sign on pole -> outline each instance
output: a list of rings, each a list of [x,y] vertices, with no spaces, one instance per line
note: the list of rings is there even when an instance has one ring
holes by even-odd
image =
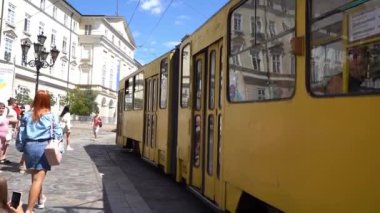
[[[14,73],[14,64],[1,64],[0,69],[0,102],[2,102],[6,104],[7,105],[6,101],[13,95],[13,91]]]

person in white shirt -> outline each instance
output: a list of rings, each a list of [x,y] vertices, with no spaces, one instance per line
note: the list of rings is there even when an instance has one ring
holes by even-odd
[[[6,139],[6,144],[3,148],[1,153],[0,154],[0,164],[7,164],[11,163],[6,157],[9,145],[13,140],[14,142],[16,132],[15,131],[18,123],[17,114],[15,110],[13,108],[16,102],[16,99],[12,98],[9,98],[7,107],[5,107],[3,115],[4,116],[8,119],[9,123],[8,133],[8,137]]]
[[[64,133],[66,136],[66,144],[67,142],[66,150],[70,151],[74,149],[70,146],[70,142],[71,126],[71,117],[69,105],[66,105],[62,111],[61,115],[60,116],[60,125],[63,131],[63,135]]]

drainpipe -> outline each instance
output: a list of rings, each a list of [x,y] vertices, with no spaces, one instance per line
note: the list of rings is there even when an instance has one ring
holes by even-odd
[[[67,84],[66,93],[68,95],[69,88],[70,72],[71,56],[71,52],[72,46],[71,42],[72,36],[72,25],[73,17],[74,13],[73,12],[71,13],[70,28],[69,45],[69,56],[68,54],[69,58],[68,63],[67,80]]]

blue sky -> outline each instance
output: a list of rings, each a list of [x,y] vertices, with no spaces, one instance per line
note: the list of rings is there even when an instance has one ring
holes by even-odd
[[[124,16],[134,37],[137,47],[134,58],[143,64],[148,63],[159,56],[173,48],[185,35],[193,32],[224,5],[229,0],[66,0],[81,13],[85,15],[116,15],[117,7],[119,16]]]

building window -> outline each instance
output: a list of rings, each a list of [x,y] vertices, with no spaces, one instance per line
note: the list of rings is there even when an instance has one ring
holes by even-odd
[[[52,47],[56,45],[56,32],[57,34],[56,30],[53,29],[52,31],[51,38],[51,45]]]
[[[41,0],[40,4],[40,8],[43,10],[45,10],[45,0]]]
[[[233,23],[233,28],[235,31],[239,31],[240,33],[241,29],[241,23],[242,19],[241,21],[242,17],[241,14],[237,13],[234,14]]]
[[[113,85],[114,73],[112,68],[111,67],[110,72],[109,87],[111,89],[113,89]]]
[[[27,53],[24,57],[21,53],[21,65],[23,66],[27,66],[28,59],[28,55]]]
[[[256,24],[256,33],[261,33],[262,24],[260,18],[261,17],[257,17],[255,18]]]
[[[57,8],[55,5],[53,8],[53,18],[56,18],[57,16]]]
[[[273,1],[272,0],[268,0],[267,3],[267,7],[269,8],[273,8]]]
[[[255,22],[255,17],[251,17],[251,24],[250,22],[251,28],[251,35],[254,35],[255,33],[255,29],[256,25],[255,27],[256,22],[255,24],[256,20]]]
[[[276,54],[274,55],[272,55],[272,59],[273,71],[275,73],[280,73],[280,55]]]
[[[68,52],[66,51],[67,49],[67,37],[63,37],[62,50],[63,54],[64,53]]]
[[[106,70],[106,66],[104,63],[102,70],[102,86],[106,86],[106,77],[107,71]]]
[[[116,36],[112,35],[112,43],[114,43],[115,37]]]
[[[73,30],[75,31],[77,27],[77,22],[75,20],[73,23]]]
[[[66,14],[64,14],[64,25],[67,26],[68,22],[68,15]]]
[[[252,62],[253,68],[254,70],[259,71],[260,69],[260,65],[261,61],[260,56],[258,52],[252,52],[251,55]]]
[[[13,40],[9,38],[5,38],[5,45],[4,60],[5,60],[9,62],[11,59],[12,52]]]
[[[15,23],[15,11],[16,7],[13,4],[9,3],[8,10],[7,23],[11,25],[14,25]]]
[[[66,66],[66,62],[64,61],[62,61],[61,68],[61,76],[64,77],[65,77],[64,74],[65,74]]]
[[[41,34],[44,32],[44,24],[45,23],[41,22],[39,24],[39,29],[38,33]]]
[[[85,35],[91,35],[92,27],[92,25],[85,25]]]
[[[265,89],[261,88],[260,88],[257,90],[258,100],[265,100]]]
[[[30,15],[26,13],[25,15],[24,26],[24,32],[25,32],[29,33],[30,31],[31,16],[32,15]]]
[[[73,42],[72,47],[72,57],[74,57],[75,59],[76,55],[76,44],[77,43]]]
[[[273,21],[269,21],[269,32],[271,37],[272,37],[276,35],[275,26],[275,22]]]

